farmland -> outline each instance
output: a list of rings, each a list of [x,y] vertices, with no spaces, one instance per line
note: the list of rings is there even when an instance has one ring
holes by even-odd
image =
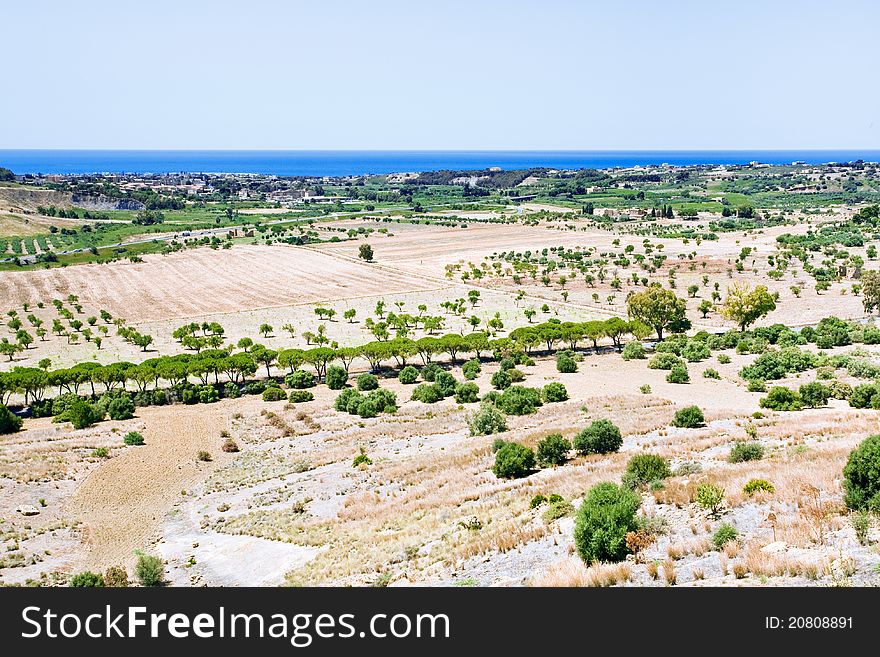
[[[410,186],[380,177],[322,183],[324,205],[281,207],[267,200],[157,198],[175,206],[160,210],[88,210],[64,201],[85,182],[53,184],[51,202],[78,216],[58,218],[17,190],[0,274],[3,350],[0,354],[0,401],[24,417],[20,429],[0,435],[1,534],[0,583],[63,585],[76,573],[122,568],[132,577],[140,554],[156,555],[172,585],[531,585],[536,586],[877,585],[879,527],[871,505],[853,503],[843,472],[852,451],[879,429],[880,332],[873,319],[877,303],[877,168],[865,167],[672,168],[650,175],[629,171],[485,175],[470,187],[439,171]],[[638,504],[624,543],[595,558],[578,543],[586,500],[605,481]],[[632,457],[650,455],[660,474],[638,480]],[[701,417],[688,422],[681,412],[695,405]],[[22,258],[56,251],[59,260]]]

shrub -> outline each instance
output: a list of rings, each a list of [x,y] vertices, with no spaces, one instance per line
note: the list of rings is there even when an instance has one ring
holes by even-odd
[[[622,436],[619,428],[609,421],[604,419],[595,421],[588,427],[579,432],[575,437],[573,441],[574,448],[582,455],[593,454],[604,454],[618,451],[622,445]]]
[[[266,388],[265,382],[259,381],[254,381],[246,384],[242,387],[242,394],[251,395],[261,394]],[[289,374],[285,379],[285,382],[289,387],[293,387],[290,385]],[[310,387],[309,385],[304,387]]]
[[[558,382],[552,382],[546,385],[545,385],[542,391],[542,397],[544,402],[553,403],[565,401],[569,399],[567,390],[563,384]]]
[[[684,365],[683,361],[674,354],[667,352],[661,352],[656,354],[648,363],[648,368],[653,369],[670,370],[677,365]]]
[[[357,468],[362,465],[371,465],[372,461],[365,452],[364,448],[360,448],[359,454],[354,457],[352,464],[352,468]]]
[[[555,433],[547,436],[537,443],[537,460],[539,464],[546,467],[564,464],[568,459],[568,453],[572,448],[571,442],[559,433]]]
[[[823,384],[818,382],[810,382],[800,386],[798,393],[804,405],[809,408],[818,408],[826,405],[831,395],[831,390]]]
[[[569,354],[561,353],[557,356],[556,363],[557,370],[562,373],[572,373],[577,372],[577,363]]]
[[[185,404],[191,405],[199,403],[199,393],[198,389],[192,386],[185,386],[180,391],[180,397],[181,401]]]
[[[547,498],[542,494],[537,494],[531,499],[530,504],[530,508],[533,509],[537,508],[546,502],[547,502]]]
[[[853,387],[849,397],[849,403],[852,408],[866,408],[877,407],[873,400],[878,397],[878,386],[874,384],[864,384]]]
[[[92,450],[91,456],[95,458],[105,458],[109,457],[109,449],[105,447],[99,447]]]
[[[666,381],[675,384],[686,384],[690,382],[689,374],[686,367],[682,364],[673,366],[666,377]]]
[[[440,391],[443,397],[448,397],[454,394],[457,382],[453,375],[445,370],[440,370],[435,377],[434,384]]]
[[[122,588],[129,587],[130,584],[126,570],[122,567],[118,566],[111,566],[105,571],[104,578],[105,587]]]
[[[128,395],[121,395],[111,399],[107,405],[107,412],[111,420],[125,420],[133,418],[135,409],[134,403]]]
[[[313,387],[317,384],[314,375],[307,371],[303,370],[297,370],[285,376],[285,382],[288,387],[295,389],[304,389]]]
[[[239,452],[239,447],[235,441],[231,438],[226,438],[221,447],[221,450],[225,453],[234,453]]]
[[[19,431],[22,425],[22,420],[8,409],[5,405],[0,404],[0,435],[13,433]]]
[[[239,387],[236,383],[230,381],[225,383],[223,389],[223,393],[224,397],[232,399],[240,398],[242,395],[241,389]]]
[[[599,561],[620,561],[624,559],[629,550],[625,539],[627,533],[638,529],[636,514],[641,502],[640,495],[612,483],[606,482],[595,485],[587,494],[577,513],[574,534],[575,544],[579,555],[588,564]]]
[[[507,427],[504,415],[491,405],[484,403],[476,413],[468,418],[468,424],[471,435],[489,435],[506,431]]]
[[[680,340],[670,338],[663,342],[658,343],[655,348],[655,353],[669,353],[680,357],[683,345]]]
[[[491,376],[491,383],[493,387],[499,390],[506,390],[512,383],[511,377],[506,370],[500,370]]]
[[[652,390],[651,386],[648,384],[644,384],[639,387],[639,389],[640,393],[645,394],[651,394]]]
[[[429,363],[423,368],[421,373],[424,381],[430,382],[434,382],[437,373],[444,370],[438,364],[434,363]]]
[[[774,386],[770,390],[767,396],[761,399],[759,403],[760,407],[781,411],[797,411],[803,409],[803,403],[798,393],[784,386]]]
[[[512,369],[516,366],[516,362],[513,358],[505,357],[500,360],[499,365],[501,371],[506,371]]]
[[[562,500],[551,502],[548,507],[542,515],[542,520],[548,524],[558,519],[572,515],[576,511],[572,503],[563,499]]]
[[[759,442],[737,442],[731,450],[727,460],[731,463],[736,463],[763,459],[764,454],[764,448]]]
[[[314,395],[311,391],[307,390],[291,390],[288,397],[288,401],[291,403],[301,403],[308,402],[314,400]]]
[[[695,405],[682,408],[676,411],[672,424],[676,427],[681,428],[695,428],[703,426],[705,422],[705,418],[701,409]]]
[[[479,387],[474,382],[464,382],[456,385],[454,396],[457,403],[462,404],[474,403],[479,401]]]
[[[89,571],[88,571],[72,576],[69,582],[69,587],[84,588],[88,588],[105,587],[105,582],[103,576],[99,574]]]
[[[745,485],[743,489],[744,494],[751,496],[760,491],[771,493],[771,494],[775,492],[775,488],[773,484],[766,480],[760,479],[750,479]]]
[[[696,500],[700,506],[707,510],[713,515],[717,515],[724,500],[724,489],[719,485],[712,483],[703,483],[698,488],[696,494]]]
[[[624,475],[623,482],[628,488],[636,488],[642,485],[650,484],[651,482],[660,481],[671,476],[669,465],[667,460],[659,456],[651,454],[640,454],[633,457],[628,461],[626,471]]]
[[[480,361],[476,359],[466,361],[462,366],[462,370],[464,377],[468,380],[476,379],[481,371],[481,365]]]
[[[709,379],[720,380],[720,375],[718,371],[712,368],[708,368],[703,371],[703,377]]]
[[[709,349],[705,342],[699,341],[689,340],[682,349],[681,354],[682,357],[689,362],[697,362],[709,358],[711,354]]]
[[[411,384],[415,383],[418,377],[418,371],[414,366],[409,365],[401,369],[398,375],[398,380],[403,384]]]
[[[421,383],[413,391],[411,399],[416,401],[420,401],[424,403],[435,403],[441,401],[444,397],[441,389],[435,384],[429,384]]]
[[[212,461],[212,457],[210,453],[201,449],[197,454],[197,460],[203,462],[208,462]]]
[[[397,409],[397,400],[395,392],[385,389],[375,389],[377,390],[370,391],[366,398],[375,404],[379,412],[386,413],[394,413]]]
[[[348,373],[344,368],[337,366],[331,366],[326,369],[325,381],[328,387],[332,390],[341,390],[346,386],[348,379]]]
[[[72,424],[74,429],[81,429],[89,427],[104,418],[99,410],[92,404],[82,399],[78,399],[69,405],[65,413],[66,417]]]
[[[880,511],[880,435],[875,435],[865,439],[857,448],[850,453],[847,463],[843,471],[844,480],[845,500],[847,507],[853,510],[869,510],[876,513]]]
[[[140,584],[145,587],[152,587],[161,586],[164,581],[164,562],[159,558],[139,551],[136,553],[138,557],[135,569],[135,574]]]
[[[747,385],[747,392],[766,392],[766,387],[765,383],[763,379],[749,379]]]
[[[536,409],[542,405],[541,394],[537,389],[520,386],[511,386],[498,396],[495,403],[498,408],[505,413],[511,415],[524,415],[533,413]]]
[[[357,381],[357,389],[360,391],[369,391],[377,389],[379,386],[378,378],[374,375],[369,373],[365,373],[358,376]]]
[[[521,382],[525,379],[525,375],[520,369],[513,368],[505,371],[510,377],[511,383],[517,383]]]
[[[731,361],[731,357],[726,354],[720,354],[717,356],[717,360],[719,364],[729,364]]]
[[[141,446],[145,444],[144,438],[140,432],[130,431],[124,436],[123,441],[125,445],[134,446]]]
[[[716,549],[720,550],[729,542],[736,540],[738,536],[737,530],[731,525],[727,523],[723,523],[718,528],[713,535],[712,542]]]
[[[641,342],[635,341],[626,344],[621,353],[622,359],[627,360],[644,359],[646,356],[645,350]]]
[[[263,401],[271,402],[284,400],[287,399],[287,394],[280,387],[274,386],[269,387],[263,392],[262,397]]]
[[[495,463],[493,467],[493,473],[500,478],[518,478],[527,476],[535,466],[535,454],[531,449],[517,443],[507,442],[495,453]]]
[[[199,401],[202,403],[213,403],[219,401],[220,397],[218,390],[213,385],[203,385],[198,388]]]

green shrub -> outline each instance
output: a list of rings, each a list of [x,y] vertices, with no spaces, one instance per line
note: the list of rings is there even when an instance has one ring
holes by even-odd
[[[536,411],[542,404],[540,391],[536,389],[519,386],[511,386],[498,396],[495,403],[500,410],[509,415],[523,415],[530,414]]]
[[[145,444],[144,438],[140,432],[130,431],[124,436],[123,441],[125,445],[134,446],[141,446]]]
[[[803,409],[803,403],[798,393],[784,386],[774,386],[770,390],[766,397],[762,398],[759,403],[760,407],[780,411],[797,411]]]
[[[517,383],[521,382],[525,379],[525,375],[520,369],[513,368],[505,371],[510,377],[511,383]]]
[[[695,405],[682,408],[676,411],[672,424],[676,427],[681,428],[695,428],[703,426],[705,422],[705,418],[701,409]]]
[[[360,448],[359,454],[354,457],[352,465],[353,468],[357,468],[362,465],[371,465],[372,461],[365,452],[364,448]]]
[[[804,405],[809,408],[818,408],[826,405],[831,395],[831,390],[823,384],[818,382],[810,382],[800,386],[798,393]]]
[[[718,528],[713,535],[712,542],[716,549],[720,550],[729,542],[736,540],[738,536],[737,530],[731,525],[727,523],[723,523]]]
[[[729,364],[731,361],[731,357],[726,354],[720,354],[717,356],[717,360],[719,364]]]
[[[656,481],[660,481],[671,476],[669,465],[667,460],[659,456],[651,454],[639,454],[630,458],[627,464],[626,471],[624,475],[623,482],[628,488],[636,488]]]
[[[648,363],[648,368],[651,369],[670,370],[677,365],[684,365],[683,361],[674,354],[667,352],[661,352],[655,354]]]
[[[595,421],[588,427],[579,432],[573,440],[573,446],[581,455],[596,454],[605,454],[619,451],[623,441],[619,428],[609,421],[604,419]]]
[[[379,386],[378,378],[374,375],[369,373],[363,373],[357,377],[357,389],[360,391],[369,391],[377,389]]]
[[[878,386],[874,384],[862,384],[854,387],[851,392],[849,398],[849,403],[852,408],[872,408],[876,406],[873,400],[876,398],[880,398]]]
[[[348,374],[346,370],[339,366],[331,366],[326,369],[325,381],[328,387],[332,390],[340,390],[347,386]]]
[[[229,381],[224,384],[223,391],[223,396],[227,398],[232,399],[240,398],[243,395],[239,387],[236,383]]]
[[[566,517],[571,515],[575,512],[575,508],[571,502],[565,500],[561,500],[550,503],[548,507],[542,515],[542,520],[548,524],[560,518]]]
[[[442,390],[435,384],[429,384],[424,383],[417,385],[412,394],[411,399],[415,401],[419,401],[430,404],[441,401],[444,397]]]
[[[291,403],[301,403],[308,402],[314,400],[314,395],[311,391],[307,390],[291,390],[288,397],[288,401]]]
[[[847,383],[837,380],[833,380],[828,385],[830,396],[830,398],[840,400],[849,400],[853,390],[852,386]]]
[[[262,397],[263,401],[271,402],[284,400],[287,398],[287,394],[280,387],[274,386],[269,387],[263,392]]]
[[[506,370],[500,370],[491,376],[491,383],[493,387],[499,390],[506,390],[512,383],[511,377]]]
[[[880,435],[875,435],[867,438],[854,450],[850,454],[843,472],[844,479],[843,486],[845,493],[845,502],[848,508],[855,510],[869,510],[875,513],[880,512]]]
[[[671,339],[667,339],[666,341],[658,343],[655,347],[655,353],[668,353],[677,356],[681,355],[683,344],[681,340]]]
[[[561,373],[572,373],[577,372],[577,363],[570,355],[563,353],[557,354],[556,363],[557,370]]]
[[[403,384],[411,384],[415,383],[418,377],[419,373],[417,369],[410,365],[408,365],[399,371],[398,378],[399,382]]]
[[[709,379],[713,379],[718,380],[722,379],[718,371],[712,368],[708,368],[702,372],[703,377]]]
[[[457,403],[462,404],[474,403],[479,401],[479,387],[474,383],[469,381],[457,384],[455,390],[454,396]]]
[[[557,465],[563,465],[568,459],[568,453],[572,448],[571,442],[559,433],[555,433],[547,436],[537,443],[537,460],[540,465],[547,467]]]
[[[629,551],[626,545],[626,533],[639,529],[636,514],[641,502],[640,496],[629,490],[611,483],[606,482],[595,485],[587,494],[577,513],[574,534],[575,544],[579,555],[587,564],[603,561],[622,561]]]
[[[645,394],[651,394],[652,390],[651,386],[648,384],[644,384],[639,387],[639,389],[640,393]]]
[[[675,384],[686,384],[690,382],[689,374],[686,367],[683,365],[675,365],[669,372],[666,377],[666,381]]]
[[[262,381],[253,381],[246,384],[242,387],[242,393],[248,395],[254,395],[261,394],[266,388],[266,384]],[[290,387],[289,375],[285,378],[285,382]],[[312,386],[304,386],[308,388]],[[314,377],[311,378],[314,382]]]
[[[443,371],[442,367],[435,363],[429,363],[423,367],[421,374],[424,381],[429,382],[434,382],[437,373]]]
[[[304,389],[314,387],[316,384],[315,376],[310,372],[303,370],[297,370],[285,376],[285,382],[287,386],[293,389]]]
[[[697,362],[709,358],[711,354],[709,349],[705,342],[692,340],[686,343],[683,348],[680,355],[688,362]]]
[[[0,403],[0,435],[13,433],[19,431],[23,424],[22,419],[17,416],[13,413],[4,405]]]
[[[134,417],[135,407],[133,402],[128,395],[120,395],[110,400],[106,406],[108,414],[111,420],[126,420]]]
[[[515,368],[517,362],[513,358],[505,357],[500,360],[499,365],[501,371],[506,371]]]
[[[542,391],[542,397],[544,402],[553,403],[565,401],[569,399],[567,390],[563,384],[559,382],[552,382],[546,385],[545,385]]]
[[[123,567],[117,566],[111,566],[106,571],[104,575],[104,580],[105,586],[115,588],[125,588],[129,587],[129,581],[127,573]]]
[[[81,429],[89,427],[103,419],[102,413],[98,410],[96,406],[82,399],[78,399],[69,405],[65,413],[66,417],[72,424],[74,429]]]
[[[140,584],[145,587],[152,587],[161,586],[164,582],[164,563],[160,558],[138,551],[136,553],[138,557],[135,569],[135,574]]]
[[[481,373],[481,365],[480,361],[476,359],[471,360],[467,361],[462,365],[462,373],[467,380],[473,380]]]
[[[543,504],[547,502],[547,498],[542,494],[537,494],[531,499],[530,504],[530,508],[533,509],[537,508]]]
[[[713,515],[717,515],[724,500],[724,489],[718,485],[713,483],[703,483],[698,488],[696,494],[696,500],[700,506],[707,510]]]
[[[750,479],[745,485],[743,489],[744,494],[750,496],[761,491],[771,493],[771,494],[775,492],[775,488],[773,484],[766,480],[760,479]]]
[[[507,442],[495,453],[495,463],[493,467],[493,473],[500,478],[518,478],[526,476],[530,473],[535,466],[535,454],[531,449],[517,443]]]
[[[99,574],[90,571],[86,571],[73,576],[69,582],[69,587],[84,588],[90,588],[105,587],[105,582],[103,576]]]
[[[212,457],[210,453],[204,450],[197,451],[197,460],[203,462],[212,462]]]
[[[456,385],[458,383],[452,374],[444,370],[442,370],[436,373],[434,384],[440,391],[443,397],[448,397],[454,394]]]
[[[489,435],[506,431],[507,427],[504,415],[500,412],[491,404],[484,403],[478,411],[468,418],[468,424],[471,435]]]
[[[105,447],[99,447],[92,450],[91,456],[95,458],[105,458],[109,457],[109,449]]]
[[[731,463],[736,463],[763,459],[764,454],[764,448],[759,442],[737,442],[731,450],[727,460]]]
[[[749,379],[747,385],[747,392],[766,392],[766,387],[765,383],[763,379]]]
[[[646,356],[645,350],[641,342],[635,341],[626,344],[621,353],[622,359],[627,360],[644,359]]]
[[[380,388],[369,392],[367,398],[375,405],[379,412],[388,414],[393,413],[397,410],[397,401],[396,394],[392,391]]]
[[[203,385],[198,387],[198,398],[201,403],[214,403],[220,400],[220,396],[218,390],[212,385]]]

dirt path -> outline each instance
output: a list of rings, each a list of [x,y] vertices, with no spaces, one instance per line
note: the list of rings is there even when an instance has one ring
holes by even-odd
[[[126,449],[93,472],[79,487],[68,503],[68,514],[81,519],[84,524],[83,538],[87,548],[87,555],[81,567],[97,568],[134,563],[134,550],[148,548],[165,516],[181,493],[201,481],[233,456],[222,453],[220,432],[226,428],[235,400],[229,400],[211,405],[175,406],[172,413],[162,407],[138,409],[138,415],[144,422],[145,446]],[[208,451],[215,460],[201,463],[196,457],[200,450]]]

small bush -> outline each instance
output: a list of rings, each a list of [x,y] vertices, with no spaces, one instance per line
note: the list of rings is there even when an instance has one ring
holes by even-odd
[[[711,379],[720,380],[721,377],[718,371],[712,368],[708,368],[704,370],[702,375],[704,378]]]
[[[229,381],[224,384],[223,391],[223,396],[227,398],[232,399],[240,398],[242,395],[241,389],[239,387],[236,383]]]
[[[544,402],[553,403],[565,401],[569,399],[567,391],[563,383],[556,382],[552,382],[546,385],[545,385],[542,391],[542,397]]]
[[[862,384],[854,387],[851,392],[849,398],[849,403],[852,408],[873,408],[879,406],[873,401],[880,398],[878,386],[874,384]]]
[[[764,379],[750,379],[747,383],[747,392],[766,392],[766,385]]]
[[[651,454],[640,454],[634,456],[628,461],[626,471],[624,477],[624,484],[630,488],[635,488],[665,479],[671,476],[669,465],[667,460],[659,456]]]
[[[239,447],[235,441],[231,438],[227,438],[221,446],[221,450],[225,453],[234,453],[239,452]]]
[[[568,459],[568,453],[572,448],[571,442],[559,433],[555,433],[547,436],[537,443],[537,460],[539,464],[545,467],[559,465],[563,465]]]
[[[109,457],[109,449],[105,447],[99,447],[92,450],[91,456],[95,458],[105,458]]]
[[[804,406],[811,408],[816,408],[826,406],[829,398],[831,397],[831,392],[830,388],[823,384],[818,382],[812,382],[801,385],[798,392]]]
[[[843,472],[844,479],[843,486],[845,493],[845,502],[848,508],[855,510],[869,510],[875,513],[880,512],[880,435],[875,435],[865,439],[856,449],[851,452]]]
[[[203,462],[209,462],[213,460],[210,453],[201,449],[197,454],[197,460]]]
[[[368,457],[363,448],[360,448],[360,453],[354,457],[352,464],[352,468],[357,468],[363,465],[370,465],[374,462]]]
[[[484,403],[476,413],[468,418],[468,424],[471,435],[489,435],[506,431],[507,427],[504,415],[500,412],[491,404]]]
[[[696,500],[700,506],[707,510],[713,515],[717,515],[724,500],[724,489],[718,485],[713,483],[703,483],[698,488],[696,494]]]
[[[609,421],[604,419],[595,421],[576,435],[573,441],[574,448],[582,455],[595,454],[605,454],[619,451],[623,442],[619,428]]]
[[[444,371],[442,367],[435,363],[428,363],[422,370],[421,374],[424,381],[429,382],[434,382],[436,376],[438,372]]]
[[[750,479],[745,485],[743,489],[744,494],[751,496],[758,492],[766,492],[771,494],[775,492],[775,488],[773,484],[766,480],[760,479]]]
[[[737,442],[731,450],[727,460],[731,463],[736,463],[763,459],[764,454],[764,448],[760,443],[754,442]]]
[[[78,399],[69,405],[65,413],[66,419],[72,423],[74,429],[83,429],[91,426],[104,418],[95,405],[81,399]]]
[[[415,383],[418,377],[419,373],[415,367],[409,365],[401,369],[398,375],[398,379],[400,383],[405,384],[411,384]]]
[[[588,564],[599,561],[622,561],[630,550],[626,544],[626,533],[639,529],[636,514],[642,499],[635,493],[612,483],[606,482],[595,485],[587,494],[577,513],[574,534],[575,545],[579,555]]]
[[[111,399],[107,405],[107,413],[111,420],[117,421],[130,419],[134,417],[135,407],[134,403],[128,395],[121,395]]]
[[[454,395],[456,385],[458,383],[452,374],[444,370],[442,370],[436,373],[434,384],[439,390],[444,398]]]
[[[493,387],[499,390],[506,390],[512,383],[511,377],[506,370],[500,370],[491,376],[491,383]]]
[[[648,384],[644,384],[639,387],[639,389],[640,393],[645,394],[651,394],[652,390],[651,386]]]
[[[629,360],[642,359],[646,358],[646,352],[641,342],[634,341],[626,344],[621,353],[621,357],[625,360]]]
[[[314,400],[314,395],[311,391],[307,390],[299,390],[295,389],[291,390],[288,396],[288,401],[291,403],[302,403],[312,401]]]
[[[705,342],[693,340],[689,340],[683,347],[680,355],[689,362],[696,362],[710,358],[710,351]]]
[[[103,576],[93,572],[87,571],[73,576],[69,582],[69,587],[84,588],[90,588],[105,587],[105,582]]]
[[[272,402],[279,401],[287,399],[287,395],[280,387],[274,386],[269,387],[263,392],[262,397],[263,401]]]
[[[104,578],[105,586],[115,588],[126,588],[130,585],[127,573],[123,567],[117,566],[111,566],[105,571]]]
[[[542,520],[548,524],[558,519],[572,515],[575,511],[575,507],[570,502],[563,499],[559,501],[551,502],[542,515]]]
[[[220,398],[218,390],[213,385],[203,385],[198,387],[198,398],[200,403],[216,403]]]
[[[145,587],[152,587],[161,586],[164,582],[164,564],[162,560],[155,556],[145,554],[141,552],[136,552],[138,557],[135,569],[135,574],[140,584]]]
[[[0,435],[13,433],[19,431],[22,426],[22,420],[8,409],[5,405],[0,404]]]
[[[243,394],[250,395],[254,395],[261,394],[266,388],[264,381],[253,381],[244,385],[241,390]],[[285,382],[290,388],[290,374],[285,378]],[[313,381],[314,377],[312,377]]]
[[[441,401],[444,397],[442,390],[435,384],[431,384],[421,383],[413,391],[411,399],[415,401],[420,401],[429,404]]]
[[[731,359],[729,355],[725,354],[720,354],[717,356],[717,360],[719,364],[727,364],[731,363]]]
[[[774,386],[770,390],[767,396],[761,399],[759,403],[760,407],[780,411],[797,411],[803,409],[803,403],[798,393],[784,386]]]
[[[697,428],[703,426],[705,422],[705,418],[701,409],[695,405],[682,408],[676,411],[672,425],[679,428]]]
[[[517,443],[507,442],[495,453],[495,463],[493,467],[493,473],[500,478],[518,478],[526,476],[530,473],[535,466],[535,454],[531,449]]]
[[[124,436],[123,441],[125,445],[134,446],[141,446],[145,444],[144,438],[140,432],[130,431]]]
[[[344,368],[337,366],[331,366],[327,368],[325,376],[325,381],[328,387],[332,390],[341,390],[347,385],[348,377],[348,373]]]
[[[287,386],[293,389],[304,389],[314,387],[316,384],[315,376],[310,372],[303,370],[297,370],[285,376],[285,382]]]
[[[683,361],[674,354],[669,352],[661,352],[656,354],[648,363],[648,368],[651,369],[670,370],[677,365],[684,366]]]
[[[547,498],[542,494],[537,494],[531,499],[530,504],[530,508],[533,509],[537,508],[543,504],[547,502]]]
[[[360,391],[369,391],[377,389],[379,386],[378,378],[374,375],[369,373],[365,373],[358,376],[357,381],[357,389]]]
[[[577,363],[569,354],[561,353],[557,356],[556,363],[557,370],[561,373],[572,373],[577,372]]]
[[[541,396],[541,392],[537,389],[520,386],[511,386],[498,396],[495,403],[500,410],[509,415],[524,415],[533,413],[542,405]]]
[[[476,359],[471,360],[467,361],[462,365],[462,373],[467,380],[473,380],[481,373],[481,365],[480,361]]]
[[[675,384],[686,384],[690,382],[689,374],[686,367],[683,365],[675,365],[669,372],[666,377],[666,381]]]
[[[479,401],[479,387],[474,382],[464,382],[456,385],[454,396],[456,402],[460,404],[467,404]]]
[[[727,523],[724,523],[718,527],[712,538],[712,543],[716,549],[720,550],[729,542],[736,540],[738,536],[737,530],[731,525]]]

